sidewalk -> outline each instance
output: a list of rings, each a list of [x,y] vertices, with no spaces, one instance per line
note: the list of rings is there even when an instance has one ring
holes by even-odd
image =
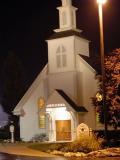
[[[28,146],[24,146],[20,144],[1,144],[0,142],[0,152],[11,154],[19,155],[30,156],[45,157],[58,157],[54,155],[52,155],[44,152],[33,150],[26,147]]]

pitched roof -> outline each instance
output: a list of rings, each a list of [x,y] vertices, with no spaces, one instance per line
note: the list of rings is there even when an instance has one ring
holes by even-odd
[[[85,107],[81,106],[79,106],[76,104],[75,103],[63,90],[56,89],[57,92],[69,103],[71,107],[73,107],[74,110],[78,112],[88,112]]]
[[[79,54],[80,58],[81,57],[93,68],[100,74],[101,72],[101,68],[100,65],[101,67],[100,61],[100,57],[98,56],[91,56],[89,57],[82,55]]]
[[[12,114],[19,115],[21,111],[21,110],[26,102],[28,101],[33,92],[34,90],[35,92],[35,90],[39,85],[41,80],[43,80],[47,74],[48,69],[48,65],[46,64],[42,70],[38,75],[37,77],[26,92],[25,94],[21,99],[12,112],[14,113]]]
[[[60,38],[72,36],[78,36],[79,37],[88,40],[81,34],[82,33],[74,30],[66,30],[68,31],[54,32],[53,35],[48,38],[48,40]],[[100,61],[100,57],[95,55],[90,57],[85,56],[81,55],[80,55],[87,63],[99,73],[101,73]],[[91,48],[90,51],[91,53]]]
[[[66,30],[68,31],[54,32],[53,35],[48,38],[48,40],[55,39],[59,38],[72,36],[76,36],[86,39],[87,40],[85,37],[84,38],[82,34],[81,36],[81,33],[77,31],[71,30]]]

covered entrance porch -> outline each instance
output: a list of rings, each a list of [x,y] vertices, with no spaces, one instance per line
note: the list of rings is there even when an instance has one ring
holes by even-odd
[[[48,130],[49,134],[48,132],[49,141],[71,141],[76,133],[74,132],[76,127],[70,112],[66,110],[66,107],[64,106],[58,106],[61,104],[57,104],[55,105],[54,103],[55,106],[53,107],[48,108],[47,106],[46,110],[48,117]],[[62,105],[66,105],[64,104],[62,104]],[[53,104],[51,105],[53,106]],[[57,108],[56,106],[57,105]]]
[[[48,119],[48,133],[49,141],[71,141],[75,140],[77,135],[76,134],[76,130],[79,123],[78,113],[81,112],[86,112],[86,109],[83,107],[77,106],[75,102],[69,97],[67,95],[64,91],[60,90],[54,90],[54,91],[49,97],[46,104],[46,112]]]

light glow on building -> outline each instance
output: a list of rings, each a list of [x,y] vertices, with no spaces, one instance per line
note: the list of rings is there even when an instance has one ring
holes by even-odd
[[[66,109],[66,107],[61,107],[63,108],[56,108],[55,113],[54,111],[55,117],[55,119],[60,120],[66,120],[70,119],[70,114]]]
[[[58,107],[65,107],[65,104],[61,103],[57,103],[59,104],[49,104],[48,103],[47,108]]]

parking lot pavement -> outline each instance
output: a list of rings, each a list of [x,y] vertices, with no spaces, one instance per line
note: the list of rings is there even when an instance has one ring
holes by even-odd
[[[12,144],[6,144],[2,143],[1,145],[0,143],[0,152],[11,154],[20,155],[32,156],[45,157],[55,157],[57,156],[53,155],[43,152],[31,149],[29,149],[26,145]]]

